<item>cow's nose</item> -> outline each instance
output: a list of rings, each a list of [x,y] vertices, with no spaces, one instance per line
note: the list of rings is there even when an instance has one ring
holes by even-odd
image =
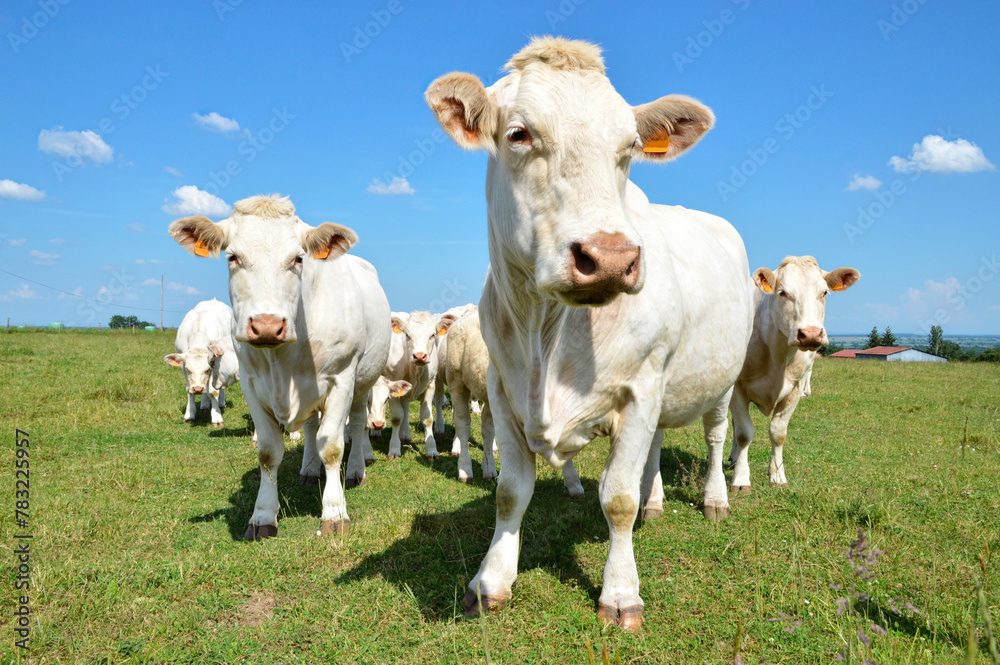
[[[193,386],[190,391],[194,394],[203,394],[205,390],[204,386]]]
[[[250,344],[260,346],[273,346],[284,342],[286,337],[288,328],[286,319],[268,314],[252,317],[248,321],[246,333],[247,340]]]
[[[428,361],[426,353],[422,352],[416,352],[412,354],[414,362],[421,364],[426,364]]]
[[[371,422],[371,428],[375,430],[382,430],[386,424],[384,420],[375,420]]]
[[[817,348],[823,345],[824,332],[823,328],[813,326],[798,329],[796,336],[796,340],[801,347],[810,348]]]
[[[569,279],[574,290],[609,294],[627,291],[633,288],[638,281],[640,269],[640,248],[632,243],[621,233],[598,233],[583,242],[572,244]]]

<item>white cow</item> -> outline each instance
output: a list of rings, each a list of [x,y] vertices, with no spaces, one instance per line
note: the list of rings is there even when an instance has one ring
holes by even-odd
[[[493,449],[494,431],[493,420],[489,405],[487,386],[487,375],[489,363],[489,354],[482,336],[478,311],[474,308],[451,325],[447,335],[446,358],[443,363],[452,399],[455,433],[452,450],[459,449],[458,477],[461,482],[470,482],[473,477],[472,461],[469,452],[469,442],[471,435],[471,400],[483,402],[481,425],[483,451],[482,472],[484,479],[494,479],[497,475]]]
[[[447,344],[448,336],[447,330],[444,335],[436,336],[438,365],[435,384],[434,403],[435,416],[434,423],[434,432],[436,436],[443,436],[445,432],[445,422],[443,414],[443,410],[446,400],[445,388],[447,384],[446,379]],[[448,316],[456,321],[468,312],[476,308],[475,304],[469,304],[453,307],[440,316]],[[454,445],[451,452],[452,456],[458,456],[460,452]]]
[[[461,146],[489,151],[486,191],[491,265],[478,309],[490,357],[488,392],[503,464],[496,493],[496,526],[492,543],[464,599],[470,615],[504,604],[517,574],[521,519],[533,493],[536,455],[560,468],[596,436],[611,436],[610,450],[599,484],[600,503],[610,528],[610,547],[599,604],[599,617],[628,630],[641,626],[643,607],[632,546],[632,528],[641,504],[652,513],[663,503],[658,460],[662,428],[682,427],[702,417],[709,457],[703,512],[709,518],[728,515],[727,487],[722,467],[729,400],[742,364],[752,325],[752,286],[745,250],[739,234],[726,221],[706,213],[652,204],[627,177],[632,160],[668,161],[694,145],[715,121],[711,110],[689,97],[670,96],[636,107],[629,106],[606,78],[599,48],[589,43],[537,37],[508,63],[509,74],[488,89],[473,75],[453,72],[432,82],[425,97],[444,129]]]
[[[232,308],[216,299],[199,303],[185,315],[178,329],[175,340],[176,353],[165,356],[164,361],[172,366],[181,368],[186,382],[188,399],[184,417],[185,422],[194,422],[196,414],[196,399],[199,395],[201,409],[211,408],[211,423],[217,426],[223,425],[222,409],[225,405],[225,388],[239,380],[239,367],[232,339]]]
[[[433,315],[425,311],[415,311],[403,317],[394,314],[391,318],[392,339],[390,351],[383,373],[389,380],[401,380],[409,383],[412,387],[411,393],[389,399],[389,407],[393,430],[391,435],[388,456],[390,460],[401,458],[401,441],[409,441],[409,402],[413,399],[420,401],[420,416],[425,432],[425,453],[428,459],[435,460],[438,456],[433,430],[432,410],[438,364],[435,336],[444,335],[454,319],[450,317]]]
[[[180,219],[170,225],[170,234],[183,248],[202,257],[225,251],[229,268],[229,287],[235,315],[234,330],[242,375],[241,384],[258,436],[258,456],[261,472],[260,488],[245,540],[275,536],[279,506],[277,480],[284,449],[281,426],[290,431],[303,427],[304,447],[301,477],[316,478],[325,465],[327,481],[323,491],[321,533],[346,533],[350,522],[339,470],[345,448],[344,427],[350,413],[351,433],[357,443],[367,436],[365,425],[368,393],[384,368],[389,346],[389,306],[372,264],[346,253],[357,241],[355,232],[346,227],[328,222],[314,228],[301,221],[287,196],[255,196],[235,203],[232,216],[216,224],[201,215]],[[363,446],[354,445],[345,471],[348,486],[362,482],[365,475]]]
[[[817,350],[828,342],[824,322],[826,299],[829,292],[846,290],[860,279],[860,273],[852,268],[839,268],[830,272],[821,271],[815,258],[789,256],[784,259],[776,272],[761,267],[752,275],[757,286],[754,325],[744,365],[736,385],[731,405],[735,435],[730,459],[735,465],[732,487],[734,492],[749,492],[751,483],[747,452],[754,435],[754,426],[748,409],[751,402],[766,416],[771,416],[769,430],[772,452],[769,468],[769,478],[772,485],[783,486],[787,484],[782,453],[789,421],[800,399],[811,393],[810,378]]]

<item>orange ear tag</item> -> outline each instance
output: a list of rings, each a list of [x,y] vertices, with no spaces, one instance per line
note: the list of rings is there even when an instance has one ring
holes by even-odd
[[[207,246],[200,240],[196,240],[194,244],[194,251],[195,255],[203,257],[209,257],[209,250]]]
[[[761,285],[762,290],[767,293],[771,293],[773,290],[769,283],[765,280],[762,280]]]
[[[443,336],[447,334],[448,330],[448,328],[442,328],[441,330],[437,332],[437,336]]]
[[[661,130],[661,131],[647,140],[644,144],[643,153],[659,154],[666,153],[669,148],[670,140],[669,135],[666,130]]]
[[[314,258],[319,259],[325,259],[329,256],[330,252],[330,248],[328,246],[322,248],[318,250],[314,253]]]
[[[402,334],[403,332],[401,328],[397,325],[393,323],[392,328],[393,332],[397,334]]]

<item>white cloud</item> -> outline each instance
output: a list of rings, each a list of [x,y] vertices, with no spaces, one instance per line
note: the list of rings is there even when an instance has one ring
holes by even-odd
[[[8,239],[8,245],[17,247],[24,245],[26,241],[26,238],[20,238],[18,239]]]
[[[98,163],[108,163],[112,161],[114,151],[97,133],[89,130],[83,131],[62,131],[62,126],[58,126],[52,130],[42,130],[38,137],[38,148],[43,152],[56,155],[64,158],[75,157],[81,159],[89,159]]]
[[[28,284],[22,283],[20,289],[10,291],[4,295],[0,295],[0,301],[10,301],[16,299],[31,299],[37,296],[37,292],[30,288]]]
[[[225,217],[229,215],[231,207],[220,198],[191,185],[187,185],[176,189],[172,193],[176,200],[161,207],[163,211],[173,215],[204,215],[214,217]]]
[[[151,278],[146,280],[142,284],[142,286],[161,286],[161,280]]]
[[[145,265],[146,263],[146,261],[142,259],[137,259],[135,262],[136,265]]]
[[[865,176],[856,173],[847,187],[844,191],[857,191],[861,189],[865,189],[871,191],[878,189],[882,184],[882,182],[873,176],[869,175]]]
[[[167,166],[166,168],[165,166],[165,171],[170,174],[179,177],[183,177],[182,173],[178,170],[173,167],[169,166]]]
[[[914,144],[912,152],[908,160],[894,155],[888,163],[898,172],[913,171],[927,171],[939,173],[970,172],[992,170],[996,168],[985,156],[982,150],[973,143],[963,139],[956,139],[952,143],[937,135],[928,135],[918,144]]]
[[[143,224],[137,223],[131,223],[126,226],[130,230],[139,233],[145,233],[145,228]]]
[[[927,320],[933,317],[939,309],[944,309],[951,313],[964,308],[964,300],[956,295],[961,284],[957,278],[949,277],[943,282],[937,282],[929,279],[925,281],[923,290],[911,287],[900,297],[903,307],[909,316],[917,320]]]
[[[170,282],[166,284],[166,288],[176,291],[182,292],[188,295],[204,295],[203,293],[192,286],[188,286],[175,282]]]
[[[28,201],[42,201],[46,198],[46,193],[28,185],[15,182],[8,179],[0,180],[0,198],[9,200]]]
[[[55,261],[61,258],[61,255],[57,254],[50,254],[38,251],[39,250],[32,250],[29,255],[35,265],[54,265]]]
[[[197,113],[191,113],[199,127],[206,129],[223,133],[227,133],[237,131],[240,129],[239,123],[233,119],[227,118],[213,111],[206,115],[201,115]]]
[[[71,245],[71,241],[64,238],[51,238],[49,242],[52,244],[63,246],[67,246]]]
[[[380,195],[412,195],[416,193],[405,178],[401,177],[393,177],[392,182],[387,185],[378,178],[373,179],[372,183],[367,188],[367,192]]]

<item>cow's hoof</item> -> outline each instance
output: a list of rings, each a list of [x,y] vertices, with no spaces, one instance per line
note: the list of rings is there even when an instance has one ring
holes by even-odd
[[[364,463],[366,467],[373,465],[375,463],[375,459],[373,458],[365,458]]]
[[[212,423],[212,426],[217,428],[223,426],[223,423],[221,422],[217,423]]]
[[[472,478],[470,477],[465,477],[459,476],[458,480],[462,483],[464,484],[468,484],[472,482]]]
[[[733,485],[731,488],[731,493],[739,495],[740,494],[744,494],[748,495],[751,494],[751,486],[747,485]]]
[[[713,506],[703,506],[703,513],[706,518],[715,521],[723,520],[729,517],[729,510],[728,506],[723,506],[719,507]]]
[[[386,456],[389,461],[393,461],[401,459],[401,455],[397,455],[391,453]]]
[[[426,456],[428,460],[433,462],[437,460],[439,455],[435,454],[428,454]]]
[[[348,477],[345,480],[345,489],[351,489],[359,487],[365,483],[365,478],[363,475],[360,479],[356,478]]]
[[[253,524],[250,524],[243,537],[243,541],[254,541],[277,536],[277,529],[276,525],[266,524],[258,526]]]
[[[465,595],[463,601],[466,617],[471,618],[484,614],[501,610],[509,599],[509,596],[501,596],[484,594],[480,595],[474,590],[469,589]]]
[[[304,486],[315,486],[319,484],[320,480],[319,476],[304,475],[300,475],[298,480],[298,484]]]
[[[350,524],[350,518],[346,518],[342,520],[323,520],[321,523],[320,534],[324,536],[329,535],[345,535],[349,532]]]
[[[648,520],[652,520],[657,518],[661,516],[663,512],[662,508],[654,508],[650,507],[643,510],[642,518],[644,521]]]
[[[193,424],[195,421],[195,419],[191,418],[193,419],[184,419],[185,424],[186,423]]]
[[[771,487],[776,487],[774,488],[782,489],[787,488],[788,485],[787,482],[777,482],[771,481],[770,483]]]
[[[601,620],[607,624],[617,626],[623,630],[629,632],[635,631],[642,627],[643,623],[643,605],[637,605],[619,609],[605,605],[599,603],[598,610],[598,615]]]

